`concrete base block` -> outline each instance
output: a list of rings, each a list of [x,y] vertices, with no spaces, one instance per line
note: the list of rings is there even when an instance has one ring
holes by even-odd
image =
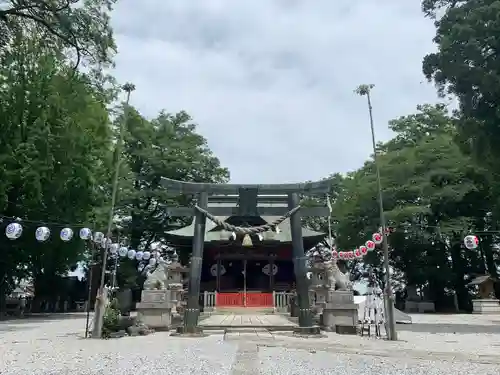
[[[496,315],[496,314],[500,315],[500,307],[499,300],[497,299],[475,299],[477,300],[472,300],[473,306],[473,313],[476,314],[491,314]]]
[[[158,303],[154,302],[139,302],[136,307],[137,313],[137,317],[140,322],[157,331],[166,330],[170,330],[172,323],[172,314],[171,316],[172,304],[169,302],[162,302]]]

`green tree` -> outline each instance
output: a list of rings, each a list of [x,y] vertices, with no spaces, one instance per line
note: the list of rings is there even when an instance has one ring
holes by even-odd
[[[457,290],[462,308],[467,308],[468,295],[464,283],[464,276],[479,271],[471,265],[478,264],[479,252],[464,252],[461,245],[464,234],[477,225],[477,218],[484,218],[489,200],[489,186],[486,174],[465,155],[454,141],[455,133],[453,122],[442,105],[430,106],[418,106],[418,113],[390,121],[390,128],[397,134],[392,140],[379,146],[381,152],[379,158],[386,215],[391,225],[398,229],[389,237],[391,262],[393,266],[403,277],[402,282],[429,287],[438,303],[443,301],[448,289]],[[373,162],[369,161],[364,167],[348,176],[344,183],[344,189],[336,202],[334,211],[338,218],[337,232],[340,248],[351,249],[365,242],[379,226],[376,177]],[[379,269],[382,256],[378,250],[365,259]]]
[[[498,181],[500,152],[498,145],[500,141],[500,129],[498,125],[500,118],[500,62],[496,56],[500,46],[500,17],[500,0],[424,0],[421,5],[425,15],[435,20],[436,34],[434,41],[437,46],[437,52],[428,54],[423,61],[423,71],[428,80],[433,80],[442,95],[451,94],[458,98],[460,113],[458,124],[460,140],[465,150],[470,151],[484,164],[488,164],[490,171],[495,174]]]
[[[84,249],[81,241],[74,240],[66,244],[59,240],[58,232],[65,224],[77,231],[74,223],[86,223],[90,226],[93,208],[101,203],[101,187],[107,182],[110,158],[111,136],[107,106],[109,98],[106,94],[93,86],[89,76],[76,72],[58,56],[58,50],[50,52],[45,48],[45,40],[35,33],[28,37],[24,34],[16,36],[12,43],[15,48],[0,57],[0,211],[4,216],[24,219],[25,231],[21,239],[12,242],[0,236],[0,246],[4,255],[0,261],[0,278],[3,282],[2,293],[8,293],[7,285],[11,285],[15,277],[34,276],[36,291],[43,294],[59,275],[65,275],[80,257]],[[45,222],[52,231],[51,239],[44,244],[36,243],[34,236],[35,228]],[[4,219],[4,225],[8,224],[9,219]]]
[[[209,149],[205,138],[198,134],[190,116],[185,111],[172,114],[161,112],[155,119],[147,120],[132,108],[128,115],[123,153],[124,163],[117,206],[118,225],[120,229],[120,238],[128,241],[130,247],[137,250],[149,249],[152,243],[166,244],[165,232],[176,226],[188,223],[185,219],[169,217],[167,208],[190,204],[190,197],[171,195],[161,183],[161,178],[166,177],[184,181],[199,182],[226,182],[230,175],[226,168],[221,167],[220,162]],[[117,278],[121,285],[132,286],[136,284],[138,275],[134,261],[122,260]],[[180,251],[181,258],[186,259],[191,249],[185,248]],[[124,118],[120,116],[116,121],[120,124]]]
[[[104,63],[110,65],[115,48],[109,15],[116,0],[0,0],[0,50],[5,49],[19,31],[30,30],[43,38],[46,46],[58,50],[62,45],[63,49],[75,58],[75,68],[79,65],[82,60],[92,65]]]

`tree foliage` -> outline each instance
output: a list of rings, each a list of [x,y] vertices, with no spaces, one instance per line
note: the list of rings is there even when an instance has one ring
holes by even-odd
[[[161,178],[165,177],[183,181],[200,182],[226,182],[230,176],[228,170],[220,166],[220,161],[213,155],[207,145],[206,139],[196,132],[196,127],[189,115],[183,111],[173,114],[163,111],[154,119],[148,120],[139,114],[135,109],[131,109],[126,122],[126,133],[124,141],[123,157],[126,162],[122,176],[117,211],[119,218],[120,238],[128,243],[131,248],[141,250],[150,249],[152,244],[159,246],[168,244],[164,233],[174,227],[187,224],[186,219],[169,217],[168,208],[189,204],[189,197],[172,195],[161,183]],[[122,261],[121,271],[129,275],[137,273],[136,268],[131,266],[134,262]],[[135,285],[134,276],[128,277],[121,273],[118,278],[130,280],[127,284]],[[181,255],[185,258],[190,249],[181,249]],[[123,122],[123,117],[118,117],[117,124]]]
[[[0,49],[8,48],[10,40],[19,32],[28,29],[38,35],[42,36],[47,47],[54,48],[61,46],[75,58],[74,67],[78,67],[82,60],[92,65],[104,63],[108,64],[112,62],[112,56],[115,49],[109,14],[116,0],[0,0]]]
[[[500,156],[500,152],[497,146],[500,140],[499,120],[500,74],[500,63],[497,57],[500,46],[500,39],[498,35],[500,28],[500,0],[475,0],[463,1],[441,0],[423,0],[422,7],[426,15],[435,19],[436,33],[434,40],[437,46],[437,52],[429,54],[423,59],[423,72],[428,79],[434,81],[441,95],[449,93],[456,97],[459,103],[459,111],[458,122],[460,139],[464,146],[480,159],[482,163],[488,162],[491,170],[497,175]]]
[[[484,230],[477,218],[486,218],[490,200],[490,191],[487,173],[476,165],[470,157],[463,153],[458,144],[454,141],[455,133],[454,122],[443,105],[424,105],[418,107],[417,113],[401,117],[390,122],[390,127],[395,133],[395,138],[379,146],[380,153],[378,161],[381,171],[383,191],[384,210],[390,226],[396,228],[396,232],[389,237],[391,262],[400,285],[414,285],[431,290],[433,298],[442,300],[452,291],[457,291],[461,300],[461,306],[467,308],[468,298],[464,278],[485,271],[481,252],[464,252],[462,245],[463,236],[473,230]],[[351,250],[363,244],[380,225],[376,176],[374,163],[368,160],[362,168],[347,175],[343,182],[343,187],[334,204],[335,229],[337,244],[340,249]],[[365,262],[374,266],[381,274],[381,249],[366,256]]]
[[[10,53],[1,56],[0,85],[0,165],[0,209],[6,225],[15,218],[25,219],[24,226],[27,233],[21,240],[11,242],[2,237],[0,243],[4,256],[0,268],[0,277],[4,287],[11,284],[13,277],[31,275],[38,280],[42,277],[48,278],[46,285],[57,275],[64,275],[79,258],[84,248],[76,242],[65,244],[56,238],[64,223],[90,223],[92,208],[98,204],[101,195],[98,187],[106,180],[111,140],[106,95],[93,87],[86,75],[74,72],[72,67],[58,59],[57,51],[49,52],[44,46],[45,41],[33,33],[29,39],[20,34],[12,42],[15,47]],[[51,240],[44,244],[36,244],[34,237],[35,228],[44,223],[53,230]]]

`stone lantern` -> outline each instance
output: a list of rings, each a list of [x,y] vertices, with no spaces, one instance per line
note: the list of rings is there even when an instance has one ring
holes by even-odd
[[[176,258],[174,261],[168,265],[168,273],[167,288],[170,292],[170,298],[173,306],[172,309],[172,314],[174,317],[178,317],[179,313],[178,309],[181,305],[182,301],[182,296],[184,291],[183,280],[183,276],[188,270],[180,264]]]

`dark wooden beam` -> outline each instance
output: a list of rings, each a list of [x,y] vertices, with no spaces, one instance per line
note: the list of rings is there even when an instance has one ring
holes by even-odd
[[[240,216],[239,207],[210,207],[207,209],[213,216]],[[303,217],[316,217],[327,216],[329,215],[329,211],[327,207],[305,207],[300,209],[301,215]],[[257,216],[281,216],[288,212],[288,207],[257,207]],[[191,207],[180,207],[176,208],[167,208],[167,214],[172,217],[191,217],[195,216],[195,209]]]
[[[245,189],[241,188],[239,192],[238,212],[238,216],[259,216],[257,210],[257,205],[258,189]]]
[[[265,195],[259,194],[257,197],[257,205],[273,203],[276,204],[282,204],[287,207],[288,195]],[[219,203],[232,204],[236,205],[239,200],[239,196],[231,195],[213,195],[209,197],[209,203]]]
[[[293,193],[302,193],[308,195],[325,195],[330,191],[332,184],[332,180],[325,180],[314,182],[287,184],[227,184],[203,183],[185,182],[162,177],[161,182],[170,192],[181,194],[196,194],[201,192],[205,192],[209,194],[239,195],[241,189],[257,189],[259,194],[279,195]]]

